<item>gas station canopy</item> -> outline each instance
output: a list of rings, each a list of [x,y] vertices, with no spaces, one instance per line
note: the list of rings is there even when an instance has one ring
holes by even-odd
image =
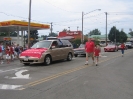
[[[4,21],[0,22],[0,32],[8,32],[11,31],[9,32],[16,31],[27,31],[28,29],[28,22],[24,21],[12,20],[8,21]],[[46,24],[35,23],[31,22],[30,25],[30,30],[39,30],[50,29],[50,25]]]

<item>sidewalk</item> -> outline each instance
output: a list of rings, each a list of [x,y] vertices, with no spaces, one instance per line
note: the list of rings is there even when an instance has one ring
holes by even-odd
[[[7,63],[6,59],[6,55],[3,56],[4,60],[2,60],[3,62],[3,64],[0,63],[0,66],[13,64],[17,64],[20,63],[19,59],[15,59],[12,61],[9,62],[11,63]]]

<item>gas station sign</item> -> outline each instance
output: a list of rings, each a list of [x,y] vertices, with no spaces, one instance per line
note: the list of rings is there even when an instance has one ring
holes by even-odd
[[[4,37],[3,40],[7,40],[8,41],[12,39],[9,37]]]

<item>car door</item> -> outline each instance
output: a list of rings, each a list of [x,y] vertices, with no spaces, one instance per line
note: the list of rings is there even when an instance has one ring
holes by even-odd
[[[70,44],[68,44],[67,40],[61,40],[63,44],[63,48],[61,49],[63,54],[62,55],[62,56],[64,60],[67,56],[69,52],[70,46],[69,48]]]
[[[51,46],[50,50],[51,48],[50,53],[52,57],[52,59],[53,61],[58,60],[60,60],[62,56],[61,55],[61,50],[58,45],[57,41],[54,41],[51,45]]]

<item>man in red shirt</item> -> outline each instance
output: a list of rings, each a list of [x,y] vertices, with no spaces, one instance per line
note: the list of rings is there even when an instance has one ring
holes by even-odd
[[[94,64],[94,51],[95,45],[93,41],[92,42],[92,38],[88,38],[88,40],[85,45],[86,55],[86,61],[85,65],[88,65],[88,58],[89,56],[92,57],[93,62]]]

